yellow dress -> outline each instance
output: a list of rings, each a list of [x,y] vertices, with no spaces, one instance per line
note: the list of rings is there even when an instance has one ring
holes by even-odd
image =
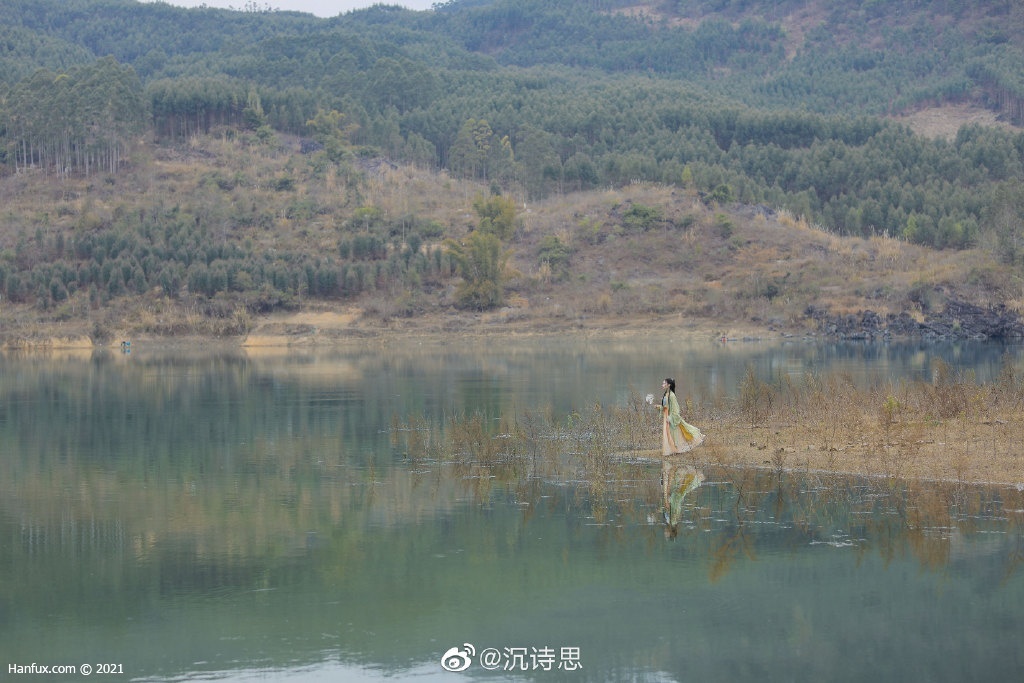
[[[662,450],[664,456],[683,453],[690,451],[703,443],[704,436],[699,429],[682,419],[678,402],[674,392],[670,391],[662,398],[663,430]]]

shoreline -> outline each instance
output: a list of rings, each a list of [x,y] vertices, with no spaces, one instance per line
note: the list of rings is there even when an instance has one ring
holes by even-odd
[[[10,315],[0,335],[0,350],[116,348],[123,340],[159,346],[217,343],[242,347],[327,347],[367,341],[388,341],[401,338],[446,340],[453,338],[533,337],[565,334],[608,337],[668,335],[687,340],[730,341],[820,340],[853,342],[991,340],[1024,343],[1024,320],[1005,305],[983,306],[950,299],[944,312],[919,322],[906,313],[882,315],[867,308],[851,314],[830,314],[811,305],[799,319],[763,321],[756,317],[744,321],[686,315],[682,312],[621,315],[609,313],[565,314],[550,310],[532,309],[526,304],[479,312],[445,307],[409,316],[392,316],[357,304],[339,305],[310,305],[298,310],[257,315],[247,313],[236,318],[164,317],[145,311],[128,312],[116,322],[103,323],[90,318],[61,322],[40,321],[24,315]]]
[[[199,333],[163,334],[146,330],[132,331],[128,325],[122,325],[108,340],[96,341],[87,333],[85,324],[41,323],[34,325],[32,330],[8,330],[0,343],[0,349],[16,351],[118,348],[122,340],[130,341],[134,346],[149,345],[156,347],[214,344],[244,348],[277,347],[298,349],[335,346],[364,342],[385,342],[402,338],[445,341],[452,338],[535,337],[572,334],[587,337],[653,336],[668,331],[681,339],[716,341],[759,341],[818,337],[809,332],[781,332],[772,328],[745,324],[722,324],[708,320],[682,322],[679,315],[622,317],[610,316],[581,318],[523,317],[504,311],[484,313],[433,314],[406,318],[373,318],[352,309],[338,310],[313,310],[259,317],[247,332],[240,334],[207,334]]]

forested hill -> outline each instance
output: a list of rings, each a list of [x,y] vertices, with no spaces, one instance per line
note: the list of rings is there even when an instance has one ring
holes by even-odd
[[[168,156],[207,136],[250,150],[262,149],[283,206],[210,217],[202,207],[177,207],[200,225],[216,221],[225,237],[253,223],[273,232],[282,222],[327,215],[342,231],[330,256],[336,274],[365,260],[380,261],[408,250],[410,226],[419,245],[442,241],[450,227],[402,225],[367,198],[365,167],[374,159],[436,171],[527,203],[583,191],[648,182],[685,189],[714,206],[767,206],[845,236],[885,235],[939,249],[988,247],[1000,261],[1015,267],[1024,253],[1019,207],[1024,206],[1024,3],[1004,0],[450,0],[422,13],[384,5],[325,19],[248,1],[242,11],[182,8],[130,0],[5,0],[0,18],[0,179],[86,182],[101,177],[123,205],[119,222],[78,206],[62,206],[55,222],[41,206],[0,226],[0,296],[49,307],[91,286],[116,297],[130,280],[139,294],[157,287],[158,276],[128,253],[121,273],[88,274],[72,239],[58,248],[27,248],[26,241],[42,245],[70,224],[93,226],[73,234],[74,240],[153,241],[155,214],[149,199],[129,196],[124,179],[138,176],[154,154]],[[290,257],[290,276],[276,281],[250,265],[241,284],[188,288],[195,258],[181,258],[179,274],[160,283],[163,292],[261,287],[283,294],[345,298],[357,290],[296,284],[310,252]],[[1005,125],[965,127],[949,139],[922,137],[896,121],[899,115],[946,105],[984,108]],[[311,198],[311,186],[340,179],[348,194],[336,213]],[[243,167],[209,181],[228,194],[250,186],[261,169]],[[211,250],[206,265],[230,255],[248,251]],[[274,161],[283,153],[296,154],[286,173]],[[53,287],[55,262],[66,265]]]
[[[697,84],[750,105],[805,109],[825,113],[887,114],[928,101],[976,98],[1021,120],[1024,94],[1024,6],[1013,0],[520,0],[448,0],[423,13],[382,5],[330,19],[268,9],[272,3],[246,2],[246,11],[184,10],[159,3],[139,3],[132,0],[7,0],[1,20],[0,79],[10,85],[39,67],[59,70],[109,55],[133,67],[144,82],[187,75],[240,77],[271,88],[292,85],[327,91],[338,83],[324,83],[324,75],[341,68],[365,70],[380,58],[408,59],[432,70],[491,71],[501,66],[595,69],[603,73],[662,76]]]

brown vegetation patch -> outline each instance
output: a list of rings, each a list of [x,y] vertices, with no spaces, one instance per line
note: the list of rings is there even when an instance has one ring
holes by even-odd
[[[896,117],[898,121],[907,125],[916,133],[922,136],[950,140],[954,139],[962,126],[977,125],[1000,128],[1016,132],[1022,129],[1002,120],[995,112],[969,104],[947,104],[940,106],[923,109]]]
[[[785,34],[785,51],[787,60],[792,60],[803,47],[805,35],[818,26],[824,23],[826,15],[823,6],[812,3],[808,3],[793,13],[779,19]]]
[[[655,4],[641,4],[638,5],[613,9],[608,13],[626,16],[633,18],[653,21],[662,22],[669,26],[685,26],[691,28],[695,28],[699,25],[699,21],[691,18],[672,15],[668,14]]]
[[[87,336],[75,336],[73,337],[45,337],[37,338],[17,337],[6,340],[2,345],[3,349],[34,350],[42,349],[49,350],[65,350],[92,349],[94,345],[91,339]]]

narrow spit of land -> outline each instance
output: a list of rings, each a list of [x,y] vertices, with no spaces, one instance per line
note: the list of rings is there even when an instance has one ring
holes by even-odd
[[[1008,361],[996,381],[982,384],[936,360],[931,381],[895,381],[863,390],[841,375],[813,376],[803,385],[772,385],[748,374],[740,389],[740,398],[731,410],[708,414],[709,447],[703,457],[723,463],[740,463],[784,469],[803,469],[891,477],[979,483],[997,483],[1024,486],[1024,449],[1020,437],[1024,432],[1024,383]]]
[[[697,467],[718,465],[768,468],[780,471],[829,472],[895,479],[1010,485],[1024,491],[1024,381],[1008,362],[997,381],[980,384],[936,361],[933,381],[894,381],[883,386],[860,388],[842,374],[812,377],[799,384],[762,382],[751,370],[740,385],[737,398],[698,405],[684,399],[687,420],[700,427],[707,437],[701,448],[672,458]],[[518,458],[529,458],[535,467],[572,457],[582,469],[598,477],[609,476],[615,462],[661,460],[658,410],[636,395],[625,406],[602,406],[560,417],[542,409],[501,418],[500,436],[486,434],[489,421],[478,415],[452,418],[443,433],[419,438],[409,452],[426,452],[440,459],[454,459],[486,465]],[[412,431],[424,431],[421,423]]]

